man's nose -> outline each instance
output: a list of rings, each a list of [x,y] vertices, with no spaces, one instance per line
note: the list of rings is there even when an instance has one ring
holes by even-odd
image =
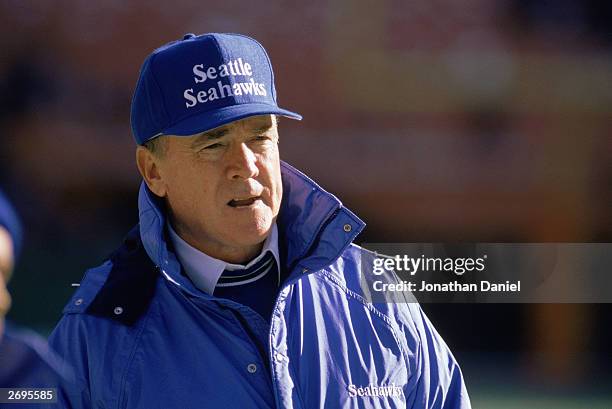
[[[247,179],[256,177],[259,172],[257,165],[257,158],[254,152],[244,143],[239,143],[230,148],[230,151],[228,157],[229,164],[228,165],[228,178],[233,179]]]

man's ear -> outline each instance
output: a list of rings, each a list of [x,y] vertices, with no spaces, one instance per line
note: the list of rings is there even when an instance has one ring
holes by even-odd
[[[157,157],[148,149],[142,146],[138,146],[136,150],[136,161],[138,169],[145,182],[151,191],[156,195],[160,197],[165,197],[167,192],[166,184],[161,175],[159,166],[161,159]]]

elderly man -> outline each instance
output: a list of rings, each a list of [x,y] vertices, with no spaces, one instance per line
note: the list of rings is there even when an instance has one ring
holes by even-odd
[[[71,392],[71,406],[82,408],[276,408],[380,408],[470,408],[469,401],[458,365],[417,304],[367,303],[359,281],[372,273],[359,260],[372,255],[352,243],[365,224],[314,181],[279,159],[278,115],[301,120],[299,115],[278,107],[271,63],[263,47],[250,37],[234,34],[190,35],[155,50],[144,62],[133,99],[131,121],[137,145],[136,161],[143,180],[139,196],[139,223],[127,236],[123,245],[102,266],[89,270],[51,337],[51,342],[76,369],[78,385]]]

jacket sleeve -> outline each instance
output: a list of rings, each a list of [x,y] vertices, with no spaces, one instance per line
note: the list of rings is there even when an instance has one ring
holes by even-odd
[[[415,356],[416,360],[417,378],[409,396],[407,396],[407,403],[409,408],[429,409],[471,409],[471,405],[460,367],[446,344],[427,317],[419,304],[414,303],[407,304],[413,319],[419,341]]]
[[[83,342],[82,331],[82,327],[81,316],[77,314],[66,314],[62,318],[57,326],[49,337],[49,344],[63,360],[69,365],[73,375],[72,381],[64,389],[62,396],[58,397],[58,407],[65,409],[79,409],[92,408],[89,389],[88,363],[86,351],[86,346]]]

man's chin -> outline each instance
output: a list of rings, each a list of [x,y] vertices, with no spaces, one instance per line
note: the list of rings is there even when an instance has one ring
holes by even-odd
[[[251,246],[262,243],[268,237],[272,230],[272,226],[273,222],[253,222],[237,225],[232,231],[234,232],[232,241],[244,247]]]
[[[253,227],[241,230],[242,234],[238,237],[236,237],[236,242],[239,242],[245,246],[250,246],[262,243],[269,235],[271,231],[271,226],[266,228],[257,227]]]

